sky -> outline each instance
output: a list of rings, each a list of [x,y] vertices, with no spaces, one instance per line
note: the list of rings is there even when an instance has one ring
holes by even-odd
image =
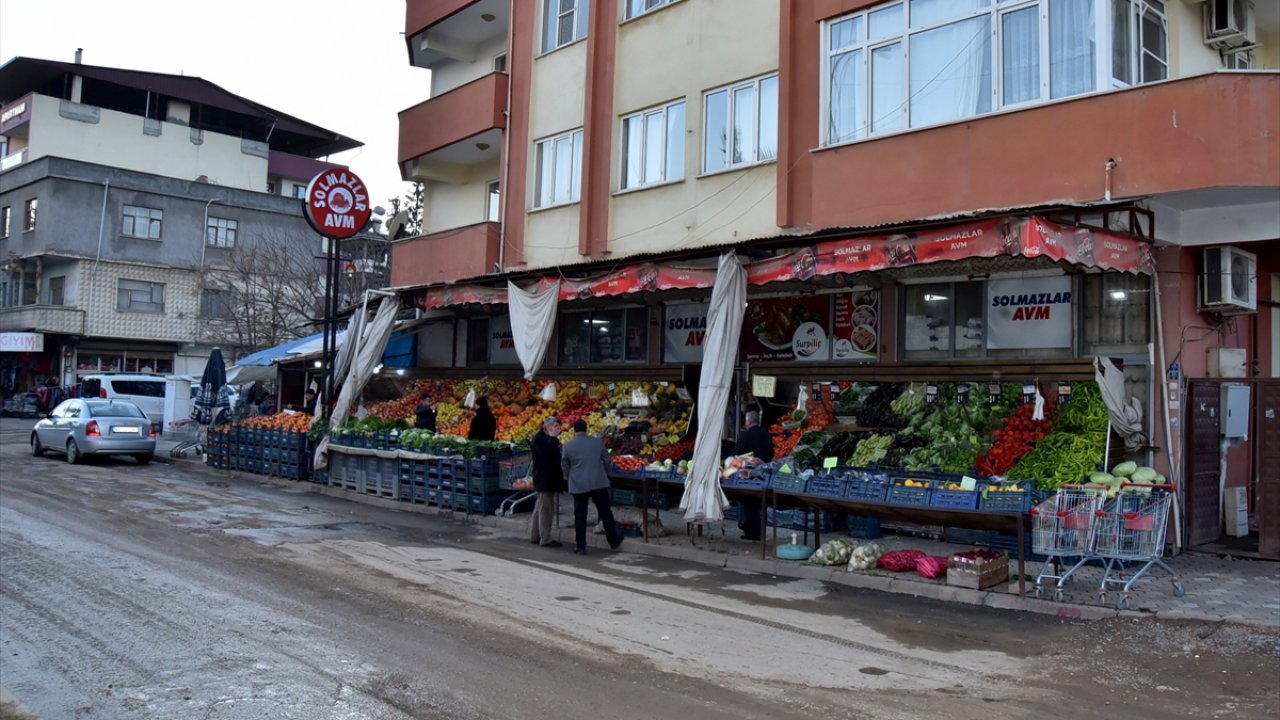
[[[403,36],[405,9],[404,0],[219,0],[213,3],[190,0],[3,0],[0,4],[0,65],[17,56],[72,62],[77,48],[82,48],[84,64],[202,77],[233,93],[364,143],[362,148],[330,156],[329,161],[345,164],[364,180],[376,205],[408,193],[409,185],[401,181],[396,164],[398,112],[429,98],[430,71],[410,66]]]

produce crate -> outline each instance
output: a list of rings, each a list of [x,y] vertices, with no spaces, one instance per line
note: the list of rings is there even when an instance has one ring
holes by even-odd
[[[468,479],[472,478],[497,477],[499,473],[499,460],[496,458],[487,458],[474,458],[466,461],[466,472]]]
[[[948,585],[980,590],[1005,582],[1009,579],[1008,558],[1007,553],[1000,552],[997,557],[989,559],[978,559],[974,562],[967,562],[961,559],[958,554],[953,554],[949,560],[946,576]]]
[[[771,478],[766,475],[754,475],[744,472],[738,472],[728,478],[721,481],[722,486],[743,489],[763,489],[769,486]]]
[[[427,500],[428,504],[436,505],[442,507],[451,508],[453,504],[453,493],[448,491],[428,489],[427,494]]]
[[[845,498],[851,500],[862,502],[870,502],[881,503],[885,502],[889,483],[883,478],[868,478],[857,477],[847,480]]]
[[[639,492],[625,489],[611,489],[611,503],[615,505],[624,506],[639,506],[641,497]]]
[[[499,508],[508,495],[504,493],[502,494],[493,494],[473,495],[468,498],[466,502],[466,509],[469,513],[485,515],[494,514]]]
[[[408,459],[400,458],[398,461],[398,471],[400,479],[402,483],[425,483],[427,475],[426,464],[426,460],[416,459]]]
[[[499,478],[495,475],[486,476],[472,477],[465,480],[454,479],[455,492],[461,492],[468,495],[484,495],[493,493],[502,489],[499,483]]]
[[[782,473],[775,471],[772,476],[770,481],[770,485],[775,492],[792,493],[804,493],[809,479],[799,474],[787,473]]]
[[[1032,504],[1032,492],[1028,490],[1012,491],[1000,491],[982,490],[981,509],[985,511],[998,512],[1028,512]]]
[[[832,475],[826,476],[816,476],[810,479],[806,488],[806,494],[823,497],[840,498],[844,497],[846,492],[846,479]]]
[[[949,543],[964,545],[981,546],[988,546],[992,531],[987,530],[974,530],[966,528],[945,527],[943,533],[943,540]]]
[[[973,510],[977,508],[980,494],[975,490],[968,491],[962,490],[951,490],[938,488],[934,490],[930,502],[932,507],[948,509]]]
[[[402,498],[412,503],[419,503],[424,504],[428,502],[428,490],[425,484],[416,483],[412,483],[406,486],[402,483]]]
[[[882,537],[881,524],[878,518],[848,515],[847,519],[848,529],[847,533],[849,537],[864,539],[874,539]]]
[[[928,507],[932,494],[931,484],[923,487],[915,486],[906,486],[902,481],[895,481],[888,486],[886,493],[885,500],[887,504]]]

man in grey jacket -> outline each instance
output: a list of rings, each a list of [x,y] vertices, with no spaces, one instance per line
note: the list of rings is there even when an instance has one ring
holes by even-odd
[[[575,437],[564,446],[561,463],[574,504],[575,536],[575,554],[586,555],[586,522],[589,501],[594,503],[610,547],[616,551],[624,539],[618,530],[610,505],[610,485],[608,474],[610,459],[602,441],[598,438],[587,434],[587,426],[584,420],[578,419],[574,424]]]

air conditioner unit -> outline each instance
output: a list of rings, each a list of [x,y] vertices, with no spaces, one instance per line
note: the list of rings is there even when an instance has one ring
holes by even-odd
[[[1205,248],[1199,290],[1199,311],[1223,314],[1239,314],[1256,312],[1257,295],[1256,291],[1257,273],[1256,255],[1231,246]]]
[[[1257,47],[1253,3],[1248,0],[1208,0],[1204,5],[1204,43],[1224,52],[1238,52]]]

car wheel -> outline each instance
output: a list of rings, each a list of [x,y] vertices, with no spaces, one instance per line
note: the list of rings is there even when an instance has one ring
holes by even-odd
[[[69,464],[76,464],[81,460],[81,456],[78,445],[74,439],[68,439],[66,449],[66,459]]]
[[[150,463],[153,458],[153,454],[147,453],[149,454],[144,454],[136,455],[135,457],[137,464],[142,465],[146,465]]]
[[[45,453],[45,449],[40,440],[37,433],[33,432],[31,436],[31,447],[32,455],[37,457],[41,456]]]

